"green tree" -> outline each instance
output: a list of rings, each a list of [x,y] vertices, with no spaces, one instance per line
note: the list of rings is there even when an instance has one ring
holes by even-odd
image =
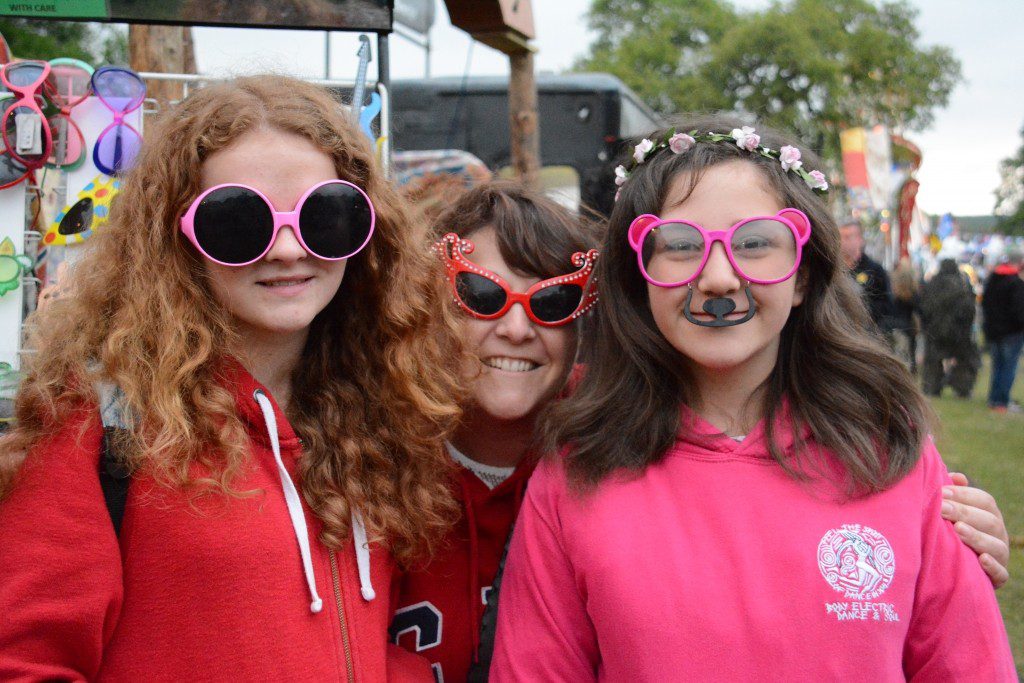
[[[80,59],[96,66],[111,64],[127,64],[127,32],[124,26],[81,22],[59,21],[4,17],[0,19],[0,33],[6,39],[13,55],[18,58],[47,60],[59,57],[68,57]]]
[[[721,92],[706,81],[701,71],[712,45],[720,41],[738,17],[730,6],[719,0],[594,0],[588,15],[588,25],[598,35],[586,56],[577,63],[576,69],[607,72],[618,76],[655,110],[662,113],[694,110],[681,105],[688,101],[700,102],[699,109],[726,105]]]
[[[576,68],[607,71],[618,76],[653,108],[666,115],[690,111],[725,110],[750,115],[767,124],[793,131],[827,157],[838,161],[838,132],[843,126],[885,124],[899,131],[927,128],[937,108],[944,106],[961,76],[960,65],[948,48],[918,46],[920,35],[915,26],[917,11],[902,0],[877,4],[868,0],[785,0],[762,10],[738,12],[723,0],[594,0],[587,21],[598,36]]]
[[[997,226],[1003,233],[1024,235],[1024,141],[1013,156],[1002,160],[999,166],[1001,181],[999,188],[995,191],[996,201],[994,212],[998,216]],[[1024,127],[1020,134],[1024,139]]]

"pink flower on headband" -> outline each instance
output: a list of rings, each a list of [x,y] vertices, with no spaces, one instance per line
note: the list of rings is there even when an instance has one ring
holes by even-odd
[[[690,149],[695,143],[694,137],[684,133],[677,133],[671,137],[668,142],[670,148],[673,153],[678,154],[682,153]]]
[[[828,190],[829,185],[823,173],[817,170],[814,170],[809,173],[807,178],[805,179],[808,185],[813,189]]]
[[[799,149],[789,145],[781,147],[779,157],[782,168],[786,171],[788,171],[800,168],[802,164],[801,159],[801,153]]]
[[[760,143],[760,136],[755,133],[755,128],[748,126],[744,126],[740,129],[733,129],[729,135],[735,139],[737,147],[750,151],[754,151]]]
[[[615,185],[621,187],[628,179],[628,173],[623,165],[620,165],[615,168]]]
[[[633,156],[636,163],[643,163],[647,154],[654,146],[654,144],[651,140],[644,138],[635,146]]]

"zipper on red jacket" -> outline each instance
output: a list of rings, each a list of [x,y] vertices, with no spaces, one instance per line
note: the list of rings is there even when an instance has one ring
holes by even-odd
[[[335,551],[330,549],[329,554],[333,585],[342,636],[343,647],[346,665],[347,679],[350,683],[354,683],[355,679],[354,670],[349,637],[341,593],[340,576]]]

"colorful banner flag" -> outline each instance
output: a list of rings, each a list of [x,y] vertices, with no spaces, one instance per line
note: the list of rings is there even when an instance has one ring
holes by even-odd
[[[946,213],[941,217],[936,231],[936,235],[943,240],[950,236],[954,233],[954,220],[951,213]]]
[[[889,133],[885,126],[877,125],[870,130],[866,132],[864,154],[867,182],[873,208],[877,211],[888,209],[892,206],[896,187],[894,177],[891,147]]]
[[[849,196],[849,202],[852,208],[864,210],[870,208],[871,202],[869,191],[868,175],[865,157],[866,139],[866,131],[862,128],[852,128],[840,132],[840,142],[845,180]]]
[[[899,194],[898,222],[899,228],[899,252],[901,258],[909,256],[909,245],[915,205],[920,182],[912,178],[906,181],[901,188]]]

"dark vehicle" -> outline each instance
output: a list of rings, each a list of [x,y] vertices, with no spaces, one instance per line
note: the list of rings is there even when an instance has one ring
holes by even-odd
[[[605,214],[610,211],[614,195],[614,164],[623,140],[648,133],[663,125],[663,121],[617,78],[608,74],[587,73],[563,75],[539,74],[537,80],[542,167],[571,167],[575,172],[581,202]],[[392,83],[392,122],[393,142],[396,150],[460,149],[472,153],[495,171],[511,164],[507,77],[449,77],[431,79],[397,80]]]

